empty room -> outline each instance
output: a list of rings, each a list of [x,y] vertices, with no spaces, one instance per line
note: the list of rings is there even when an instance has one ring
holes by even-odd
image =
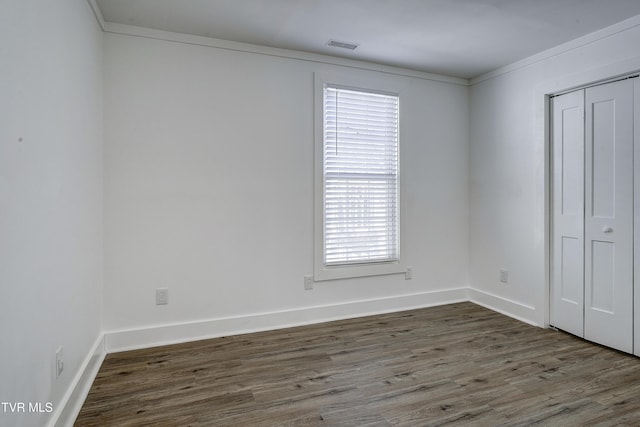
[[[0,426],[417,426],[640,425],[640,240],[640,1],[628,0],[3,0],[0,6]]]

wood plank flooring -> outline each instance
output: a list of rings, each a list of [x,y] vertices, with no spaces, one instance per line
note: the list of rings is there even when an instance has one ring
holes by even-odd
[[[640,426],[640,359],[578,339],[568,334],[533,327],[470,303],[450,305],[267,332],[227,337],[107,355],[76,422],[76,426],[498,426],[548,425],[553,426]]]

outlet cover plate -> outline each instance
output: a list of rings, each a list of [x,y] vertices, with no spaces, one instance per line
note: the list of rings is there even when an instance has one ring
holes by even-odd
[[[168,303],[168,288],[157,288],[156,291],[156,305],[167,305]]]
[[[313,290],[313,276],[309,275],[305,275],[304,278],[304,289],[307,290]]]
[[[55,368],[56,374],[56,378],[59,378],[63,372],[64,368],[63,353],[63,348],[61,345],[56,351],[55,355],[56,357],[56,364]]]
[[[407,267],[405,273],[405,280],[412,280],[412,267]]]
[[[509,275],[509,274],[508,270],[504,269],[500,269],[499,274],[499,278],[500,282],[505,284],[508,283]]]

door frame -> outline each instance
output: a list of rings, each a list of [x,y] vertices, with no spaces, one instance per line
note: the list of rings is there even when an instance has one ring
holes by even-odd
[[[537,193],[538,201],[543,207],[544,215],[544,270],[545,283],[540,301],[543,309],[543,327],[548,328],[550,324],[551,285],[552,237],[553,197],[551,129],[550,100],[552,96],[626,77],[640,72],[640,57],[635,57],[630,59],[610,64],[593,69],[558,78],[547,80],[535,86],[534,92],[535,112],[534,141],[544,149],[544,185],[542,194]],[[640,209],[635,209],[634,214],[634,248],[640,248]],[[640,208],[640,174],[634,174],[634,203]],[[640,273],[634,276],[634,303],[640,308]],[[634,342],[640,343],[640,316],[634,316]],[[634,169],[640,168],[640,150],[634,150]],[[638,251],[634,251],[634,271],[640,272],[640,263]],[[634,108],[636,112],[640,110],[640,95],[636,89],[634,97]],[[640,141],[640,126],[634,126],[635,140]],[[637,81],[634,86],[639,89],[640,85]]]

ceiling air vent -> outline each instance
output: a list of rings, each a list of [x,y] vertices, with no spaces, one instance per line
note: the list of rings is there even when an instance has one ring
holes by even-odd
[[[335,41],[337,40],[330,40],[328,43],[329,46],[347,49],[351,50],[355,50],[358,46],[358,44],[354,43]]]

